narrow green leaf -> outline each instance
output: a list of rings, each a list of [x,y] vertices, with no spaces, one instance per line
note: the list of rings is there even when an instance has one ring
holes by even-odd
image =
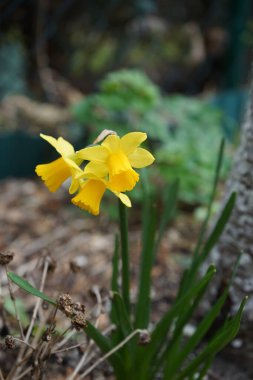
[[[202,291],[211,280],[215,272],[215,268],[212,264],[208,269],[205,275],[196,285],[189,288],[180,299],[179,298],[171,308],[158,323],[153,331],[151,335],[151,341],[149,345],[145,349],[140,348],[136,357],[136,368],[138,368],[138,375],[140,379],[144,379],[150,371],[150,367],[155,361],[155,356],[163,350],[163,347],[166,343],[166,337],[174,320],[180,316],[184,311],[185,304],[189,304],[189,302],[192,298],[197,296],[198,293]]]
[[[114,294],[114,292],[119,292],[118,280],[119,272],[119,239],[117,235],[115,237],[114,256],[113,254],[112,269],[111,290]],[[110,320],[117,328],[111,333],[111,337],[113,344],[113,345],[117,345],[122,339],[122,335],[120,333],[118,326],[118,321],[116,309],[115,304],[112,299],[111,304]]]
[[[221,235],[232,212],[236,199],[236,193],[232,193],[229,198],[215,226],[212,232],[206,242],[201,252],[198,256],[194,258],[189,269],[186,273],[182,281],[179,293],[179,298],[183,294],[186,289],[196,280],[196,275],[199,269],[202,264],[206,259],[208,255],[217,242]]]
[[[122,295],[127,309],[129,313],[130,311],[130,298],[129,294],[130,282],[129,276],[130,276],[129,262],[128,233],[128,228],[127,213],[126,206],[119,200],[118,204],[119,206],[119,213],[120,235],[121,250],[122,270]]]
[[[208,203],[207,214],[201,229],[199,237],[195,251],[193,256],[195,259],[198,255],[203,242],[209,220],[211,215],[212,207],[214,201],[218,183],[223,159],[225,143],[225,141],[223,137],[220,144],[218,158],[216,166],[214,179],[213,186],[209,201]]]
[[[23,300],[20,298],[15,297],[16,308],[18,312],[19,317],[22,324],[22,326],[28,326],[30,319],[25,307]],[[13,316],[16,317],[16,313],[14,304],[10,296],[6,297],[5,296],[3,306],[5,310]]]
[[[122,341],[129,335],[133,332],[133,328],[130,319],[130,317],[127,311],[124,302],[119,293],[114,293],[113,296],[112,302],[114,306],[116,320],[115,322],[116,328],[115,335],[112,335],[114,345],[118,344]],[[133,357],[136,344],[135,340],[131,339],[126,345],[120,349],[119,353],[121,357],[124,362],[125,368],[130,368],[135,358]],[[116,341],[116,337],[117,339],[119,341]]]
[[[12,281],[22,289],[31,294],[42,299],[47,302],[51,304],[56,306],[57,304],[57,302],[46,295],[37,289],[33,287],[30,283],[12,272],[8,272],[7,274],[10,280]]]
[[[119,264],[119,239],[117,234],[115,237],[114,250],[112,266],[112,273],[111,286],[111,290],[114,292],[118,292],[119,290],[118,286]]]
[[[183,330],[185,326],[189,321],[203,297],[209,284],[208,282],[196,295],[189,303],[185,303],[183,312],[179,317],[177,321],[176,325],[171,338],[168,343],[168,347],[166,349],[162,359],[166,364],[164,371],[166,378],[170,378],[172,379],[176,372],[177,372],[186,356],[183,349],[182,351],[181,345],[183,338]]]
[[[133,330],[132,323],[131,325],[130,317],[127,311],[124,303],[120,295],[121,294],[119,294],[115,292],[113,295],[113,299],[112,301],[115,305],[115,309],[117,314],[117,318],[119,325],[118,327],[122,330],[123,336],[125,338],[129,335],[130,335]]]
[[[167,378],[173,378],[178,368],[181,368],[184,361],[191,352],[193,352],[196,347],[201,341],[220,312],[222,307],[224,304],[227,297],[230,286],[235,276],[239,263],[242,254],[241,252],[235,263],[231,277],[229,282],[223,293],[216,302],[213,307],[209,310],[205,316],[199,324],[194,334],[188,339],[183,348],[179,349],[181,350],[175,354],[175,350],[173,350],[173,338],[169,343],[169,348],[173,355],[167,355],[166,360],[167,364],[165,368],[165,373]],[[191,315],[199,301],[205,290],[204,288],[201,295],[200,292],[192,307],[189,306],[189,311],[186,312],[186,317],[179,319],[179,328],[177,325],[173,335],[174,336],[180,338],[182,330],[189,318],[189,315]]]
[[[214,358],[213,356],[210,356],[206,361],[202,367],[199,371],[197,379],[195,376],[195,373],[191,376],[197,380],[203,380],[206,375],[208,370],[211,366],[213,362]]]
[[[171,185],[168,192],[167,191],[167,196],[165,200],[164,209],[160,218],[160,223],[157,236],[156,238],[155,247],[155,252],[157,252],[159,248],[159,246],[167,224],[173,218],[176,208],[176,204],[179,187],[179,180],[175,180]]]
[[[147,227],[145,233],[142,250],[140,262],[140,271],[138,293],[138,297],[136,305],[135,322],[135,328],[145,328],[148,326],[150,314],[150,304],[151,276],[151,272],[154,262],[154,246],[155,242],[156,222],[156,208],[152,201],[150,197],[150,204],[148,220]]]
[[[193,359],[191,363],[176,377],[176,380],[184,380],[188,376],[189,376],[197,370],[199,366],[207,360],[211,356],[213,357],[221,350],[231,341],[234,339],[238,332],[240,325],[241,318],[243,310],[247,301],[247,297],[245,297],[241,304],[239,309],[235,316],[225,323],[215,336],[195,359]]]
[[[87,322],[87,326],[83,330],[97,345],[104,354],[108,352],[113,349],[113,345],[110,339],[101,334],[101,332],[94,326],[88,321]],[[113,367],[115,371],[115,373],[119,376],[124,373],[124,365],[120,355],[118,351],[116,353],[109,357],[108,360]]]

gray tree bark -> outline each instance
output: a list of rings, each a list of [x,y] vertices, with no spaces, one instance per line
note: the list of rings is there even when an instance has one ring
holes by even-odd
[[[233,308],[237,308],[245,294],[253,295],[253,76],[252,74],[250,93],[246,108],[245,116],[241,131],[241,140],[234,161],[233,167],[225,188],[225,199],[234,191],[237,193],[236,203],[229,221],[219,241],[213,254],[215,261],[220,272],[224,276],[231,271],[231,267],[241,250],[244,252],[240,264],[234,283],[230,291],[230,296]],[[253,322],[253,297],[249,297],[245,313],[248,320]]]
[[[219,241],[211,256],[212,261],[216,264],[218,273],[217,282],[214,289],[214,293],[220,292],[222,287],[222,283],[226,283],[231,273],[231,271],[240,251],[244,252],[242,256],[236,277],[230,289],[229,298],[229,306],[233,311],[237,310],[244,296],[248,295],[249,299],[246,307],[239,337],[240,337],[239,349],[234,349],[235,358],[240,365],[244,364],[247,368],[252,359],[253,351],[253,249],[253,70],[252,68],[250,91],[244,119],[241,130],[241,139],[238,150],[235,155],[233,167],[229,178],[226,184],[224,202],[227,200],[231,193],[235,191],[237,195],[236,203],[224,232]],[[251,369],[250,376],[253,376],[253,368],[251,363]]]

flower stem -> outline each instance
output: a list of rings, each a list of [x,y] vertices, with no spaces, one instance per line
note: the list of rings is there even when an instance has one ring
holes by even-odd
[[[128,229],[127,212],[126,208],[123,203],[119,200],[119,212],[120,234],[121,251],[122,267],[122,294],[125,305],[128,312],[130,312],[130,308],[129,287],[129,265],[128,242]]]

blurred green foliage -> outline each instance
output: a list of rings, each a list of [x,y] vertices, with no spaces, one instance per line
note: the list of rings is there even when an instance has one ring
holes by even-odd
[[[141,131],[146,132],[157,162],[156,168],[151,168],[154,177],[158,168],[165,182],[172,182],[175,178],[179,178],[181,182],[180,199],[188,203],[205,203],[207,198],[213,176],[218,147],[223,134],[221,124],[224,119],[223,113],[209,103],[209,99],[193,98],[176,95],[162,96],[158,88],[143,72],[136,70],[121,70],[107,75],[105,79],[100,82],[98,93],[89,95],[73,107],[72,111],[77,120],[82,123],[89,129],[91,142],[104,129],[113,129],[120,135],[133,131]],[[228,161],[225,157],[223,175],[229,169]],[[136,193],[138,198],[138,188]]]

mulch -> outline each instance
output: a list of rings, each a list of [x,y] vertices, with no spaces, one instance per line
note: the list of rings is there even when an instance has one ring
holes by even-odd
[[[13,262],[9,265],[9,269],[38,286],[40,281],[43,257],[50,256],[51,260],[51,270],[48,275],[44,291],[51,297],[57,297],[62,293],[69,293],[74,300],[85,304],[88,312],[93,317],[92,311],[96,305],[93,289],[97,286],[103,299],[109,298],[111,267],[117,223],[109,220],[104,212],[98,217],[91,216],[75,207],[70,203],[66,189],[62,189],[56,193],[50,193],[41,182],[33,179],[7,179],[0,182],[1,195],[0,202],[0,252],[10,251],[15,254]],[[176,222],[166,232],[156,259],[152,273],[153,278],[152,297],[153,301],[152,318],[154,322],[166,311],[176,294],[183,267],[189,259],[191,250],[194,246],[199,228],[198,223],[192,224],[192,215],[185,215],[177,218]],[[131,294],[134,300],[137,293],[138,281],[138,264],[141,248],[141,236],[139,220],[129,221],[130,231],[131,287]],[[249,380],[246,374],[241,371],[235,364],[219,357],[215,362],[209,380]],[[34,297],[26,295],[22,291],[18,291],[18,296],[24,298],[28,309],[34,304]],[[106,327],[108,321],[105,304],[105,312],[101,318],[100,324],[101,328]],[[2,296],[7,295],[6,278],[1,274],[3,284]]]

